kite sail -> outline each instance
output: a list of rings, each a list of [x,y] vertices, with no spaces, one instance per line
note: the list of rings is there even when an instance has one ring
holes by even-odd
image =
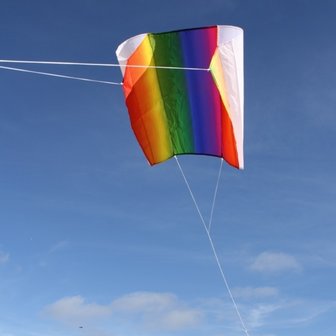
[[[152,165],[162,162],[178,154],[200,154],[221,157],[234,167],[243,169],[243,106],[244,102],[243,65],[243,29],[232,26],[213,26],[161,33],[151,33],[138,35],[127,40],[120,45],[116,52],[123,76],[123,89],[133,131],[148,161]]]

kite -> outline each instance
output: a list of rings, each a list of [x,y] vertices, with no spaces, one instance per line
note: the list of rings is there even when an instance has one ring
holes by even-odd
[[[201,212],[188,181],[176,156],[183,154],[194,154],[220,157],[233,167],[243,170],[244,164],[243,150],[244,116],[244,76],[243,53],[243,30],[239,27],[220,25],[214,26],[173,31],[169,32],[140,34],[121,43],[116,51],[119,64],[84,63],[39,61],[0,60],[0,63],[12,63],[102,66],[120,66],[123,77],[122,83],[83,78],[0,65],[1,69],[114,85],[122,85],[133,131],[149,163],[154,165],[175,157],[178,165],[205,230],[223,280],[231,299],[244,332],[248,336],[249,334],[228,284],[210,233],[213,213],[223,160],[222,159],[215,189],[208,225]]]
[[[208,27],[173,31],[169,32],[140,34],[125,41],[118,47],[116,53],[123,76],[123,89],[133,131],[148,161],[152,165],[159,163],[179,154],[198,154],[220,157],[236,168],[243,169],[243,107],[244,103],[243,64],[243,29],[232,26],[212,26]]]

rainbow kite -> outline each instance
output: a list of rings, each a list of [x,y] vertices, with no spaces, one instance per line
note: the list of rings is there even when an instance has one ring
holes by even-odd
[[[150,164],[156,164],[179,154],[200,154],[221,157],[234,167],[243,169],[243,101],[244,97],[243,74],[243,30],[232,26],[213,26],[208,27],[153,34],[142,34],[128,39],[119,46],[116,52],[123,75],[123,88],[133,131],[142,149]]]

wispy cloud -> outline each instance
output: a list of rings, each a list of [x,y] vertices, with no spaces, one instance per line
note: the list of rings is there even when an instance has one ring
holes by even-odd
[[[67,248],[70,244],[68,241],[64,240],[58,242],[57,243],[50,247],[49,252],[50,253],[54,253],[60,251],[61,251]]]
[[[9,253],[8,253],[1,251],[0,252],[0,265],[3,264],[7,263],[8,262],[10,257]]]
[[[311,323],[322,315],[336,309],[336,303],[332,301],[325,302],[321,301],[298,300],[294,299],[288,299],[286,300],[280,299],[270,304],[259,304],[249,310],[248,317],[248,324],[253,328],[271,327],[275,330],[284,327],[282,326],[291,327],[295,327]]]
[[[232,292],[235,298],[243,299],[247,300],[254,299],[252,300],[259,299],[273,298],[279,295],[279,291],[277,288],[273,287],[255,287],[257,288],[249,287],[237,287],[232,289]]]
[[[248,323],[251,328],[257,328],[262,326],[265,324],[265,320],[273,313],[277,310],[281,309],[281,305],[279,304],[261,304],[251,309],[248,316]]]
[[[301,271],[302,267],[295,257],[285,253],[279,252],[263,252],[258,255],[250,265],[249,268],[254,271],[262,272],[267,273],[277,273],[287,271]]]

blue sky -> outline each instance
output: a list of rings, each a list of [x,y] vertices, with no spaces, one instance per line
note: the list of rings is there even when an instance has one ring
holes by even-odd
[[[0,119],[0,336],[200,336],[233,336],[244,335],[219,273],[205,233],[174,160],[151,168],[141,153],[130,128],[121,87],[44,77],[0,70],[1,105]],[[335,58],[336,4],[332,1],[265,0],[151,1],[73,0],[41,1],[0,0],[0,59],[13,59],[115,63],[115,50],[122,41],[136,34],[219,24],[241,25],[245,32],[245,171],[239,171],[224,165],[213,221],[212,236],[221,262],[242,316],[251,336],[334,336],[336,304],[335,196],[336,92]],[[219,166],[217,158],[183,157],[180,161],[191,183],[205,218],[209,217],[212,195]],[[121,81],[120,71],[116,69],[79,68],[41,65],[24,68],[111,81]]]

